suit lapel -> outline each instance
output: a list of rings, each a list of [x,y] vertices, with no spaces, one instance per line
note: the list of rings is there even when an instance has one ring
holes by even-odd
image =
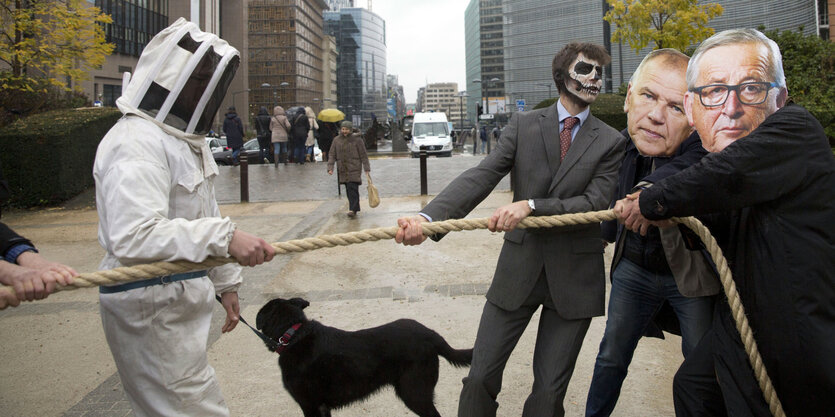
[[[551,178],[555,176],[560,165],[559,123],[556,103],[548,108],[546,112],[542,113],[539,118],[539,125],[542,139],[544,143],[547,158],[550,169]]]
[[[553,191],[559,183],[574,165],[579,161],[582,156],[597,137],[597,120],[591,114],[581,127],[573,141],[565,158],[559,166],[549,189],[549,193]],[[559,145],[557,142],[557,160],[559,160]]]

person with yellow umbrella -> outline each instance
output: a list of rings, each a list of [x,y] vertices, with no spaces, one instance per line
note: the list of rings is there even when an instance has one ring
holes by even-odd
[[[317,118],[320,122],[318,144],[322,154],[322,160],[326,162],[328,161],[328,156],[333,139],[339,134],[339,122],[343,120],[345,117],[344,113],[336,109],[325,109],[320,111]]]

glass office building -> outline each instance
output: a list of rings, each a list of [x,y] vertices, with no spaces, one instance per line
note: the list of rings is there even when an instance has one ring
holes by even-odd
[[[476,121],[477,113],[477,104],[482,102],[481,84],[473,81],[481,78],[481,47],[479,17],[479,0],[471,0],[465,11],[464,19],[465,33],[466,84],[467,98],[467,120],[473,123]]]
[[[362,8],[344,8],[337,12],[324,12],[325,32],[336,39],[338,52],[337,75],[338,107],[346,114],[346,118],[365,128],[370,127],[373,117],[378,118],[380,123],[384,123],[386,116],[386,98],[387,93],[386,74],[386,43],[385,22],[379,15]]]
[[[504,0],[502,4],[504,19],[503,30],[505,78],[505,91],[511,103],[518,99],[526,99],[526,109],[530,109],[545,98],[558,96],[551,75],[551,64],[553,57],[563,46],[572,41],[593,42],[609,48],[613,63],[605,69],[604,92],[615,92],[621,84],[627,83],[641,60],[653,48],[647,47],[637,53],[626,44],[612,43],[608,46],[606,41],[614,27],[602,19],[607,7],[605,0],[593,1],[567,0]],[[817,33],[816,0],[710,0],[723,6],[723,15],[712,20],[709,24],[716,32],[733,28],[756,28],[763,25],[766,29],[795,30],[802,26],[805,34]],[[472,48],[468,44],[467,54]]]

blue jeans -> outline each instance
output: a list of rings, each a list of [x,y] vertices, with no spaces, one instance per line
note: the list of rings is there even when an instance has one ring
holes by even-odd
[[[233,162],[235,163],[239,163],[239,156],[241,152],[241,147],[236,147],[238,148],[233,148],[232,157]]]
[[[652,273],[625,259],[621,259],[613,272],[608,309],[606,327],[594,368],[593,377],[586,402],[586,416],[609,416],[614,408],[635,349],[639,341],[653,316],[665,300],[669,302],[679,319],[682,335],[682,351],[685,358],[691,352],[711,325],[714,297],[684,297],[679,291],[673,276]]]
[[[277,163],[280,159],[280,155],[287,152],[287,142],[274,142],[273,145],[274,157],[275,157],[274,161]]]
[[[304,160],[305,151],[305,147],[302,143],[301,145],[295,146],[293,151],[294,157],[294,162],[299,164],[303,164],[305,159]]]

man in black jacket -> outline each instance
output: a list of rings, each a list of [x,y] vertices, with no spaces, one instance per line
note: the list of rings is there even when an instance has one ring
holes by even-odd
[[[259,157],[262,158],[265,164],[270,162],[268,158],[271,154],[270,150],[271,136],[270,124],[271,118],[269,113],[266,107],[261,106],[258,114],[255,119],[255,124],[260,152]]]
[[[233,164],[237,165],[239,162],[239,156],[243,145],[244,131],[242,123],[236,112],[235,107],[229,107],[223,123],[223,131],[227,139],[227,146],[233,150],[232,156]]]
[[[687,73],[688,91],[684,100],[689,122],[696,128],[709,154],[701,162],[641,192],[638,199],[625,201],[621,206],[628,227],[639,229],[643,221],[633,210],[636,201],[642,215],[651,220],[724,211],[730,221],[728,241],[724,249],[730,261],[738,291],[765,366],[788,416],[830,416],[835,406],[835,248],[835,162],[822,126],[809,112],[797,105],[786,106],[787,92],[778,45],[753,29],[723,31],[702,43],[691,58]],[[673,382],[676,411],[679,416],[703,415],[762,416],[771,415],[749,364],[727,302],[718,302],[711,328],[680,369]]]
[[[654,318],[672,321],[672,328],[665,325],[663,329],[682,335],[682,352],[686,358],[710,326],[714,295],[720,291],[720,284],[701,251],[687,249],[681,232],[675,227],[666,228],[650,227],[644,236],[626,229],[613,220],[602,224],[605,239],[616,244],[611,270],[611,286],[605,331],[596,361],[586,404],[586,416],[609,416],[614,409],[633,354],[642,335],[664,338],[659,327],[653,325]],[[618,185],[612,204],[634,191],[647,188],[659,180],[682,170],[697,162],[707,153],[701,145],[699,138],[688,124],[684,111],[685,73],[689,57],[673,49],[654,50],[644,58],[630,80],[624,106],[628,116],[628,128],[621,132],[629,140],[619,174]]]

